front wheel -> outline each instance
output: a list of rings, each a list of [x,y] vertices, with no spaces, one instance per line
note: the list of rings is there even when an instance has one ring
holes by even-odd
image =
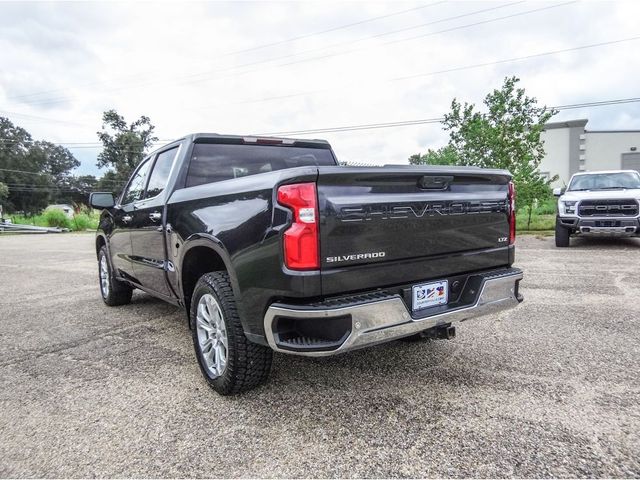
[[[569,247],[570,243],[570,230],[562,226],[557,222],[555,229],[555,241],[556,247]]]
[[[131,286],[116,279],[108,259],[107,250],[105,246],[100,249],[98,257],[99,271],[99,276],[101,295],[106,305],[113,306],[117,306],[127,304],[131,302],[133,288]]]
[[[190,319],[195,352],[201,371],[211,388],[222,395],[236,394],[252,389],[263,383],[269,375],[273,353],[270,348],[249,341],[245,335],[237,311],[235,299],[227,272],[211,272],[202,276],[197,283],[191,300]]]

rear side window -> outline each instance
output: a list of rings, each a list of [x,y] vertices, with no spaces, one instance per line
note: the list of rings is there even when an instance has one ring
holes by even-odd
[[[177,147],[161,153],[157,156],[150,178],[145,196],[145,198],[151,198],[160,194],[164,189],[167,183],[170,171],[173,164],[173,161],[177,152]]]
[[[210,183],[283,169],[305,166],[330,166],[337,165],[330,150],[304,147],[256,145],[217,144],[195,143],[190,162],[186,184],[187,187]]]

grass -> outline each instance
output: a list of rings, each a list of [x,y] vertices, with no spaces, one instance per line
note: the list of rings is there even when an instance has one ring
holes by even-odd
[[[522,211],[516,215],[516,227],[518,232],[531,231],[547,231],[555,229],[555,214],[539,214],[533,213],[531,217],[531,222],[527,229],[528,214]]]
[[[556,205],[557,201],[554,197],[551,197],[546,200],[537,204],[532,210],[531,221],[530,225],[527,225],[528,221],[528,212],[527,208],[523,208],[518,211],[516,217],[516,225],[517,231],[525,233],[528,232],[547,232],[555,230]]]
[[[91,210],[90,213],[83,213],[75,214],[72,218],[68,218],[62,210],[52,209],[38,215],[31,216],[15,215],[8,216],[14,224],[32,225],[44,227],[55,227],[66,228],[72,231],[96,230],[99,222],[99,213]]]

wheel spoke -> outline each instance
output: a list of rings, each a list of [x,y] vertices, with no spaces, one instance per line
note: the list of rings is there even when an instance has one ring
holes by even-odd
[[[209,312],[208,312],[204,303],[199,303],[198,308],[198,317],[204,319],[205,322],[206,320],[206,323],[210,323],[211,319]]]
[[[215,362],[216,370],[219,372],[223,371],[222,370],[222,359],[221,344],[218,343],[215,347]]]
[[[107,298],[109,294],[110,283],[109,274],[109,270],[106,257],[103,254],[100,259],[99,266],[99,270],[100,284],[103,298]]]
[[[224,315],[219,303],[213,294],[205,293],[199,300],[197,308],[196,326],[197,328],[197,336],[204,365],[208,373],[211,378],[216,378],[220,376],[224,373],[227,363],[228,347],[228,341]]]
[[[211,325],[203,318],[199,315],[197,318],[197,326],[202,329],[203,329],[209,333],[212,329]]]
[[[214,345],[210,338],[208,338],[201,342],[201,349],[203,353],[209,354],[214,347]]]

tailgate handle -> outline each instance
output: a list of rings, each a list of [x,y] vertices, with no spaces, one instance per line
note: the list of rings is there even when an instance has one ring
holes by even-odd
[[[421,177],[418,183],[419,188],[425,189],[438,190],[446,190],[449,186],[449,184],[453,182],[454,178],[453,176],[433,175],[426,175]]]

